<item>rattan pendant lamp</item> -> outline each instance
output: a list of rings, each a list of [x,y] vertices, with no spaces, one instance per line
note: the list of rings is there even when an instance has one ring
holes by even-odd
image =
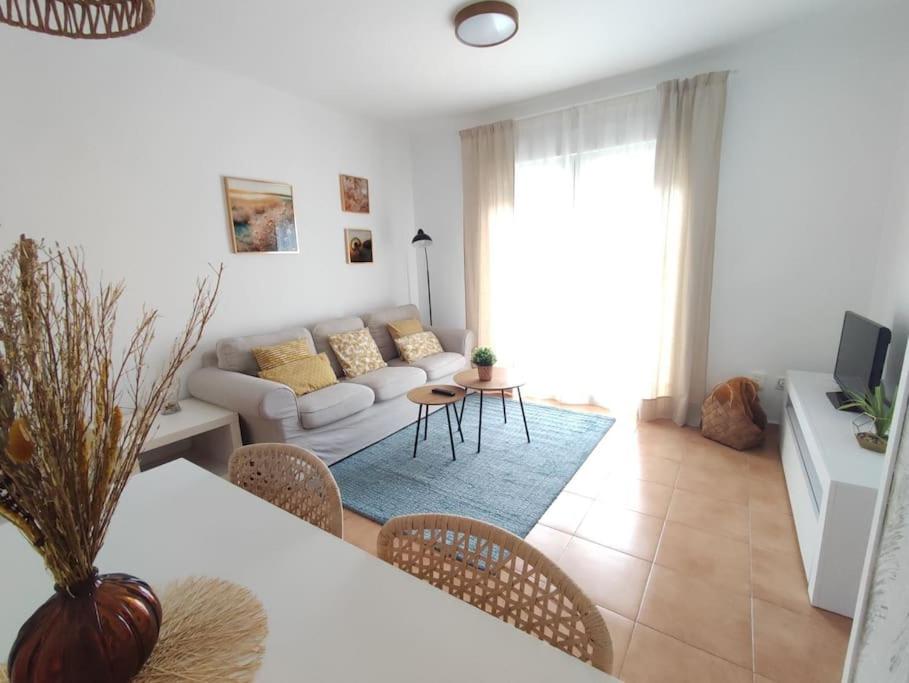
[[[155,0],[0,0],[0,22],[45,34],[84,39],[101,39],[125,36],[141,31],[151,23],[155,12]]]

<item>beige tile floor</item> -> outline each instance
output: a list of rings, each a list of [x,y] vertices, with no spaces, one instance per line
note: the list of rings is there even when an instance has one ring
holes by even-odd
[[[823,683],[840,680],[851,620],[810,606],[780,463],[776,431],[772,431],[764,448],[744,454],[704,439],[696,431],[661,422],[624,428],[619,422],[606,436],[526,538],[563,567],[599,606],[611,632],[615,653],[614,673],[628,683],[675,681],[708,682]],[[378,525],[345,509],[345,539],[374,554]]]

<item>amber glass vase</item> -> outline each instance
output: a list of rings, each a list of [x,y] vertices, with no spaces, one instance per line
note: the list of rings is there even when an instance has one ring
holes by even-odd
[[[151,653],[157,641],[162,615],[160,603],[148,584],[127,574],[112,574],[98,575],[96,571],[90,578],[68,588],[55,587],[55,593],[22,626],[9,654],[8,667],[10,683],[44,683],[63,681],[74,683],[125,683],[138,673]]]

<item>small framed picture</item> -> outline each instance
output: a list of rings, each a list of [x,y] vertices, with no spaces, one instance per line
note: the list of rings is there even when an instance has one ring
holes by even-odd
[[[339,176],[342,210],[346,212],[361,213],[370,213],[368,182],[367,178],[362,178],[344,175]]]
[[[359,263],[373,263],[374,259],[373,240],[372,231],[368,229],[350,228],[345,229],[345,241],[346,259],[348,264]]]
[[[234,253],[299,253],[298,235],[296,230],[292,186],[285,183],[228,177],[224,177],[224,184],[228,221]]]

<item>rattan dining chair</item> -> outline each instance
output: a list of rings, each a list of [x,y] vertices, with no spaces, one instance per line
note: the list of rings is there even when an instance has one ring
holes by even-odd
[[[232,483],[326,531],[343,538],[343,513],[339,488],[327,466],[315,455],[304,449],[290,444],[264,443],[243,446],[235,450],[229,461],[229,478]]]
[[[611,638],[604,620],[593,603],[573,581],[558,566],[530,544],[506,530],[474,519],[450,515],[428,514],[399,516],[391,519],[379,530],[377,555],[385,561],[586,662],[610,674],[613,655]]]

